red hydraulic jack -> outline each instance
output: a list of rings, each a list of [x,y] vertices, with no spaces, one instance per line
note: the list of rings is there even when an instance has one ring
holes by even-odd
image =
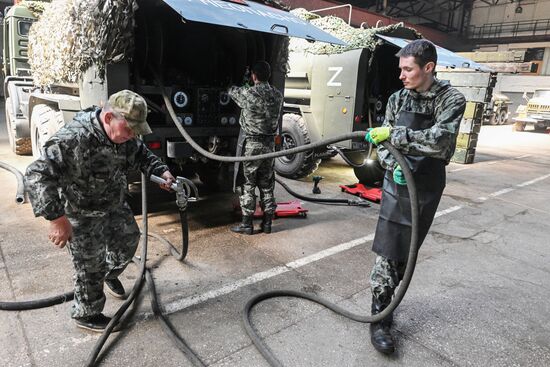
[[[381,188],[371,188],[367,187],[360,183],[355,184],[347,185],[340,185],[341,190],[350,194],[361,197],[370,201],[378,203],[381,201],[382,193]]]
[[[307,210],[301,206],[301,202],[297,200],[286,202],[281,202],[277,203],[277,207],[275,211],[275,218],[288,217],[307,217],[308,208]],[[263,216],[263,212],[259,205],[257,205],[256,210],[254,214],[254,218],[260,218]],[[240,211],[241,209],[239,204],[234,204],[234,211]]]

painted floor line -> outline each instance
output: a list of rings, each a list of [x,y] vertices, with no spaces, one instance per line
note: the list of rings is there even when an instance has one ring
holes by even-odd
[[[460,168],[448,171],[451,172],[457,172],[465,170],[470,169],[470,167],[463,167],[465,168]]]
[[[550,177],[550,174],[549,174],[542,176],[526,182],[515,185],[518,187],[524,187],[535,183],[543,180]]]
[[[238,280],[213,290],[197,295],[184,298],[168,303],[164,307],[164,314],[171,314],[218,297],[231,293],[241,288],[288,272],[306,265],[323,259],[361,245],[374,239],[374,232],[366,236],[340,244],[313,254],[288,263],[283,266],[278,266],[268,270],[254,274],[246,278]],[[463,208],[463,206],[455,206],[436,212],[435,218],[455,212]],[[518,187],[524,187],[535,183],[550,177],[550,174],[516,185]],[[515,190],[514,188],[507,188],[488,195],[494,197]],[[478,200],[484,201],[489,198],[481,196]]]
[[[489,194],[489,196],[494,197],[502,195],[510,192],[516,190],[513,188],[506,188]]]
[[[342,252],[366,243],[374,239],[374,232],[366,236],[340,244],[313,254],[288,263],[283,266],[279,266],[250,276],[205,293],[184,298],[168,303],[163,308],[165,314],[170,314],[181,311],[187,308],[230,293],[244,287],[288,272],[294,269],[297,269],[313,262],[315,262]],[[437,217],[451,213],[463,208],[462,206],[455,206],[444,210],[438,211],[434,217]]]

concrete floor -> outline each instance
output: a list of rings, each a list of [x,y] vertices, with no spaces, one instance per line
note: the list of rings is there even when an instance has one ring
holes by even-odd
[[[389,358],[376,352],[370,344],[368,326],[342,318],[312,303],[295,299],[270,300],[254,308],[253,322],[284,366],[550,366],[550,262],[548,217],[550,213],[550,135],[531,132],[513,133],[510,126],[487,126],[482,129],[474,165],[448,165],[448,184],[432,229],[422,248],[412,283],[396,314],[395,329],[399,351]],[[268,366],[243,330],[240,313],[247,299],[258,292],[281,288],[313,292],[358,312],[367,313],[371,307],[368,275],[374,259],[370,247],[377,220],[378,205],[367,208],[303,204],[309,211],[307,218],[285,218],[276,220],[273,235],[242,236],[231,233],[228,228],[237,221],[232,208],[232,195],[210,195],[189,208],[191,249],[185,263],[176,262],[162,245],[151,240],[148,265],[153,269],[158,295],[170,320],[208,366]],[[15,181],[10,174],[0,169],[0,301],[36,299],[70,290],[72,268],[67,251],[54,248],[47,240],[47,221],[33,217],[30,204],[14,204]],[[69,317],[69,303],[40,310],[20,312],[0,312],[0,366],[64,366],[83,365],[99,336],[77,329]],[[136,307],[134,317],[123,333],[110,337],[101,364],[108,366],[192,366],[173,345],[152,315],[148,295],[144,291]],[[324,163],[317,173],[325,177],[321,184],[323,196],[344,197],[337,185],[355,182],[352,170],[337,158]],[[169,203],[150,213],[150,229],[175,242],[179,241],[179,220],[174,203]],[[32,158],[11,155],[1,122],[0,160],[24,170]],[[136,278],[136,267],[130,266],[120,279],[129,289]],[[309,180],[289,182],[296,191],[310,192],[312,185]],[[111,316],[122,303],[108,296],[105,313]],[[278,202],[293,199],[277,186]]]

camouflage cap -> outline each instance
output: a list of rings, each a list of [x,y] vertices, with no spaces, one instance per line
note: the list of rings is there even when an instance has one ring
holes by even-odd
[[[152,133],[152,131],[146,120],[147,114],[147,104],[144,98],[135,92],[128,90],[122,90],[111,95],[108,102],[113,111],[120,113],[127,121],[129,126],[136,135],[144,135]]]

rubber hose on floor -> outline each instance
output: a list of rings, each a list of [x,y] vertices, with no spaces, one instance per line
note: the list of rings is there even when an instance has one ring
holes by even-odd
[[[11,311],[17,311],[37,309],[48,307],[66,302],[72,300],[74,297],[74,292],[66,292],[66,293],[42,299],[28,301],[10,302],[0,302],[0,310]],[[23,174],[18,170],[12,166],[3,162],[0,162],[0,168],[4,168],[12,173],[16,176],[18,185],[16,197],[16,202],[21,205],[25,200],[24,183]]]
[[[142,230],[143,234],[141,238],[141,257],[138,259],[134,257],[133,261],[139,266],[139,275],[128,298],[116,313],[96,344],[90,355],[86,365],[90,367],[96,365],[98,357],[107,339],[127,309],[132,304],[139,293],[146,278],[148,285],[151,297],[151,304],[153,312],[160,319],[163,329],[172,341],[196,367],[203,367],[205,366],[198,357],[186,343],[184,339],[178,335],[174,328],[161,312],[157,299],[153,278],[146,266],[148,241],[148,217],[147,202],[146,185],[142,185]],[[182,223],[182,231],[183,243],[182,252],[180,253],[170,244],[174,257],[181,261],[187,253],[188,247],[188,225],[186,211],[180,211]],[[170,242],[157,235],[154,237],[161,239],[167,243]],[[147,182],[145,175],[142,174],[142,182]]]
[[[281,185],[289,194],[301,200],[323,204],[345,204],[351,206],[371,206],[368,202],[361,200],[342,199],[328,198],[320,198],[305,196],[298,193],[292,190],[286,183],[276,176],[275,181]]]
[[[6,163],[2,162],[0,162],[0,168],[2,168],[9,171],[15,175],[17,180],[17,188],[16,195],[15,199],[17,204],[23,204],[25,201],[25,197],[24,178],[22,173],[14,167]]]
[[[282,367],[282,365],[261,339],[253,327],[250,321],[250,313],[252,308],[261,301],[277,297],[295,297],[310,300],[326,307],[338,314],[358,322],[367,323],[379,322],[393,312],[402,300],[410,284],[415,267],[418,254],[418,229],[419,213],[417,193],[413,175],[403,155],[394,147],[388,141],[381,143],[393,156],[402,168],[407,182],[407,186],[411,205],[411,238],[408,259],[403,279],[391,303],[380,313],[376,315],[362,315],[351,312],[331,302],[319,297],[305,293],[292,290],[275,290],[259,294],[250,299],[246,304],[242,312],[244,328],[254,344],[271,366],[278,367]]]
[[[180,220],[182,232],[182,247],[180,251],[169,241],[163,237],[158,234],[154,233],[148,233],[148,236],[155,238],[163,244],[170,249],[171,254],[175,259],[179,261],[183,261],[188,254],[189,244],[189,228],[187,215],[187,211],[180,210]]]

